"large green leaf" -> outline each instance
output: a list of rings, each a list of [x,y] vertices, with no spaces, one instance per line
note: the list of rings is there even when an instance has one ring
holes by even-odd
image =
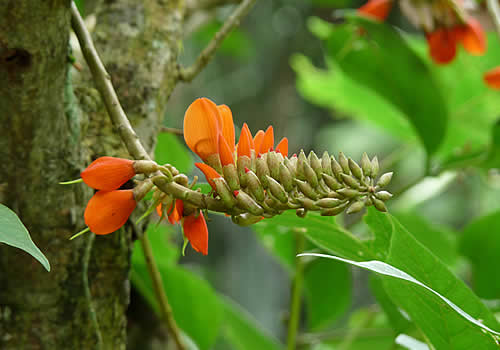
[[[390,239],[389,251],[384,262],[396,268],[400,269],[457,305],[468,314],[473,316],[472,320],[459,313],[447,302],[430,294],[419,286],[402,282],[398,280],[384,278],[384,286],[387,293],[396,304],[409,315],[411,319],[424,333],[437,349],[464,349],[479,348],[484,349],[497,348],[490,336],[482,331],[473,320],[480,319],[488,327],[496,329],[500,328],[495,318],[475,294],[459,279],[450,272],[443,262],[421,244],[390,214],[384,214],[370,208],[366,218],[367,223],[376,236],[387,236],[387,227],[393,227],[389,233]]]
[[[223,328],[224,337],[231,343],[232,349],[243,350],[277,350],[282,349],[282,345],[272,335],[267,334],[266,330],[261,328],[251,316],[247,312],[234,302],[227,298],[221,298],[221,303],[224,309],[225,317]]]
[[[22,250],[28,253],[40,262],[47,271],[50,271],[50,263],[44,255],[32,240],[28,231],[15,213],[3,204],[0,204],[0,243],[4,243]]]
[[[435,153],[445,136],[448,116],[447,105],[440,88],[426,63],[414,51],[400,33],[388,25],[370,20],[363,17],[348,16],[349,23],[333,30],[327,42],[329,58],[335,61],[342,70],[353,80],[371,89],[399,110],[412,124],[429,154]],[[360,36],[361,27],[364,34]]]
[[[460,242],[461,250],[472,262],[473,284],[474,289],[479,296],[489,299],[500,299],[500,279],[496,278],[498,274],[498,264],[500,260],[500,210],[487,216],[479,218],[471,223],[465,228]]]

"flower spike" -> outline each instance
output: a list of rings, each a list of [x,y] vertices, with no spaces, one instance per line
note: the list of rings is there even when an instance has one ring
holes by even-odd
[[[122,158],[108,157],[100,157],[94,161],[81,173],[81,177],[86,184],[91,187],[98,190],[112,191],[117,189],[133,177],[136,173],[134,169],[134,161]]]

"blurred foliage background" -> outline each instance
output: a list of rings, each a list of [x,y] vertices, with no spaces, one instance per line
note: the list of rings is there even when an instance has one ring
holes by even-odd
[[[484,86],[481,73],[500,63],[498,39],[491,32],[487,55],[474,58],[461,52],[453,63],[444,67],[434,65],[428,57],[424,37],[394,9],[387,25],[361,21],[368,37],[354,40],[359,19],[339,20],[338,9],[359,7],[362,2],[346,0],[260,0],[240,27],[227,38],[214,59],[192,83],[179,86],[169,102],[164,126],[181,128],[185,109],[195,98],[203,96],[230,107],[238,129],[245,121],[253,132],[273,124],[277,140],[285,136],[290,140],[290,153],[313,150],[319,155],[326,150],[332,154],[342,151],[354,159],[360,159],[362,152],[379,156],[383,170],[395,172],[390,190],[397,195],[389,204],[389,210],[417,240],[458,276],[465,280],[493,311],[497,311],[500,297],[500,283],[493,278],[500,253],[500,188],[498,166],[500,95]],[[203,257],[189,248],[185,257],[179,255],[182,239],[177,227],[150,225],[150,235],[164,276],[166,289],[180,327],[202,349],[280,349],[286,338],[291,282],[295,272],[296,232],[285,224],[294,221],[294,214],[263,222],[248,228],[237,227],[227,217],[210,214],[209,256]],[[405,332],[425,342],[415,326],[398,312],[379,279],[364,271],[339,262],[316,260],[306,266],[303,317],[298,343],[304,349],[389,349],[412,348],[395,344],[395,336]],[[160,340],[162,333],[144,310],[155,304],[140,251],[135,249],[132,277],[134,290],[131,308],[130,349],[144,349],[145,337],[134,337],[134,320],[141,320],[142,332],[146,329]],[[236,5],[228,5],[212,10],[194,13],[187,18],[182,62],[187,65],[193,61]],[[193,169],[194,155],[187,150],[181,137],[164,133],[157,139],[156,160],[162,163],[169,162],[188,174],[204,177]],[[336,219],[361,238],[370,235],[359,214]],[[403,37],[389,25],[404,29]],[[304,249],[315,247],[305,242]]]

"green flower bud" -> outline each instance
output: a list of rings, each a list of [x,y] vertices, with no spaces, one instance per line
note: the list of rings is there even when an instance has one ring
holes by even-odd
[[[277,155],[275,151],[271,151],[267,153],[267,164],[270,171],[270,176],[275,179],[279,181],[279,166],[280,162]]]
[[[343,187],[341,183],[338,182],[335,178],[335,177],[328,175],[325,173],[324,172],[322,176],[324,181],[329,188],[335,191]]]
[[[238,173],[234,164],[230,164],[223,166],[223,174],[225,179],[229,186],[230,190],[235,191],[233,190],[238,190],[240,187]]]
[[[322,208],[333,208],[343,203],[341,200],[333,198],[322,198],[315,202],[316,205]]]
[[[362,188],[361,187],[359,183],[354,177],[350,175],[342,174],[343,182],[351,188],[358,189]]]
[[[303,150],[301,150],[297,159],[296,172],[296,178],[300,180],[306,180],[306,178],[304,172],[304,164],[307,163],[307,159]]]
[[[222,174],[222,166],[219,155],[217,154],[213,154],[209,156],[206,158],[205,163],[209,165],[220,174]]]
[[[328,175],[332,176],[333,174],[331,164],[331,160],[329,155],[328,152],[325,151],[323,154],[321,161],[322,169],[323,169],[323,173],[325,173]]]
[[[263,187],[259,179],[253,171],[249,170],[246,173],[247,186],[250,192],[258,202],[262,202],[265,198],[265,195]]]
[[[341,165],[339,164],[333,155],[331,157],[331,165],[333,173],[337,179],[339,181],[343,181],[341,175],[343,172]]]
[[[393,196],[390,192],[384,191],[380,191],[376,193],[375,192],[375,197],[383,201],[385,201],[389,200]]]
[[[232,216],[231,218],[233,222],[234,223],[240,226],[249,226],[258,222],[262,220],[262,216],[255,216],[248,213],[244,213],[236,216]]]
[[[315,200],[318,198],[318,194],[316,192],[311,186],[308,182],[300,181],[302,180],[295,179],[296,185],[297,183],[298,188],[303,194],[312,199]]]
[[[246,187],[247,186],[246,177],[246,169],[251,169],[251,159],[247,156],[239,156],[237,160],[237,169],[238,173],[239,181],[242,187]]]
[[[321,178],[322,172],[323,174],[322,164],[318,157],[317,156],[313,151],[310,151],[308,159],[309,159],[309,163],[311,167],[315,172],[318,178]]]
[[[365,206],[364,202],[360,201],[356,201],[350,205],[348,209],[347,207],[346,213],[349,214],[355,213],[361,211]]]
[[[339,159],[339,163],[342,169],[344,174],[350,175],[351,173],[348,162],[348,160],[344,154],[342,153],[344,152],[339,152],[338,159]]]
[[[366,152],[364,152],[362,156],[361,163],[361,167],[365,176],[371,176],[372,165]]]
[[[299,217],[304,218],[306,216],[307,212],[307,210],[303,208],[298,208],[296,211],[296,215]]]
[[[371,176],[373,179],[377,177],[379,170],[379,164],[377,156],[376,156],[372,159],[371,164]]]
[[[288,197],[286,192],[282,185],[270,176],[267,176],[267,179],[269,187],[271,194],[281,202],[283,203],[287,203],[288,201]]]
[[[347,206],[348,202],[345,202],[338,206],[333,208],[322,210],[321,213],[322,216],[334,216],[344,211],[345,207]]]
[[[219,196],[224,203],[229,209],[233,208],[236,203],[236,200],[230,190],[228,185],[224,179],[224,178],[220,177],[218,178],[214,178],[213,181],[214,182],[216,187],[216,191]]]
[[[156,162],[147,160],[137,160],[133,162],[133,167],[136,174],[140,174],[144,173],[146,174],[150,174],[159,170],[159,166]]]
[[[393,172],[389,172],[382,175],[379,179],[377,183],[377,188],[381,188],[387,186],[390,182],[392,178],[393,174]]]
[[[376,209],[382,212],[386,212],[387,210],[387,209],[383,201],[378,199],[374,197],[372,197],[372,200],[374,205]]]
[[[302,206],[304,208],[308,210],[318,210],[319,208],[320,207],[316,206],[314,201],[309,198],[305,197],[302,197],[298,199]]]
[[[285,158],[284,161],[285,166],[287,167],[291,174],[293,178],[294,177],[296,176],[297,158],[298,157],[294,156],[290,158]]]
[[[360,166],[350,158],[348,158],[348,164],[350,169],[352,173],[357,179],[362,180],[363,178],[363,172]]]
[[[356,197],[360,195],[360,192],[354,189],[347,188],[343,188],[336,191],[336,192],[347,198],[352,198]]]
[[[289,192],[293,189],[293,178],[288,168],[282,163],[280,163],[279,166],[279,180],[280,182],[283,186],[286,191]]]
[[[233,193],[236,198],[237,204],[238,207],[252,214],[257,216],[261,216],[263,214],[264,210],[264,209],[251,198],[252,197],[242,190],[238,190],[240,191],[234,191]]]
[[[304,174],[305,177],[308,183],[314,188],[318,187],[318,179],[316,173],[313,169],[308,163],[309,162],[304,162],[303,166]]]
[[[256,173],[263,187],[266,188],[268,187],[268,183],[267,178],[270,174],[269,168],[268,168],[266,160],[262,157],[256,159]]]

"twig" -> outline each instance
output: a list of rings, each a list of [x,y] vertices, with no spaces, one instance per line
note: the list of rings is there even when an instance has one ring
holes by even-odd
[[[88,267],[90,259],[92,247],[96,235],[89,235],[83,258],[82,269],[83,284],[85,295],[87,301],[90,318],[96,334],[97,340],[97,349],[103,349],[103,340],[94,306],[92,302],[92,298],[89,285],[88,276]]]
[[[197,75],[209,62],[215,53],[215,51],[219,48],[223,41],[235,27],[239,25],[240,21],[249,11],[256,1],[257,0],[244,0],[229,17],[220,29],[205,48],[200,54],[193,65],[187,68],[179,67],[178,74],[178,79],[186,82],[192,81]]]
[[[303,259],[297,258],[296,261],[295,275],[292,290],[290,310],[290,317],[288,326],[287,343],[287,350],[295,350],[296,346],[298,329],[300,317],[302,292],[304,273],[304,265],[305,263]],[[303,252],[305,244],[305,238],[302,233],[297,232],[295,237],[296,249],[296,253],[298,254]]]
[[[488,0],[486,1],[488,10],[495,24],[497,33],[500,37],[500,6],[498,2],[498,0]]]
[[[97,88],[100,93],[109,115],[114,125],[120,134],[122,140],[125,144],[129,153],[136,159],[151,159],[138,138],[121,106],[115,91],[112,85],[110,77],[98,55],[89,32],[87,30],[83,20],[74,2],[72,2],[71,9],[71,23],[79,42],[86,61],[90,69]],[[155,293],[160,305],[162,315],[167,325],[167,327],[179,350],[185,350],[186,348],[183,341],[178,327],[173,317],[171,309],[167,299],[160,274],[152,253],[150,244],[145,233],[140,239],[148,267],[153,283]]]
[[[183,130],[175,128],[171,128],[163,126],[160,128],[160,132],[164,133],[168,133],[182,136],[183,134]]]

